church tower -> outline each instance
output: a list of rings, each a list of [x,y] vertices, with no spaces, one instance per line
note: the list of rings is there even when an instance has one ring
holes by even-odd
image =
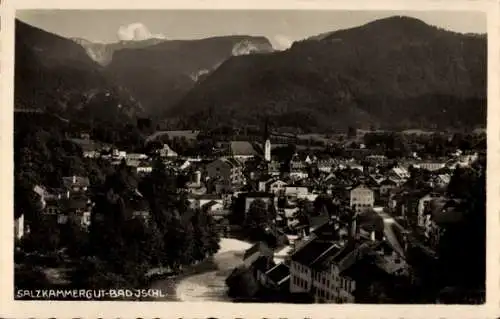
[[[268,128],[268,122],[267,117],[265,121],[264,136],[264,158],[266,162],[270,162],[271,160],[271,145],[269,133]]]

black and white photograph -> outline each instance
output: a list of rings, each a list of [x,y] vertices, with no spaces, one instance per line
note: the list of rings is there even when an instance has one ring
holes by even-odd
[[[488,19],[485,11],[385,10],[158,10],[24,9],[15,11],[13,90],[13,294],[15,300],[89,302],[93,301],[269,303],[292,304],[483,305],[486,301],[486,180],[488,93]]]

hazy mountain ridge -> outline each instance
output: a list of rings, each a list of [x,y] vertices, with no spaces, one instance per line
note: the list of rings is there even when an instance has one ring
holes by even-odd
[[[329,33],[320,39],[295,42],[289,50],[268,55],[252,55],[231,58],[192,90],[169,114],[170,118],[177,117],[183,126],[189,127],[199,122],[209,126],[225,124],[258,124],[265,113],[279,126],[294,126],[307,130],[327,130],[335,127],[351,125],[364,126],[440,127],[485,125],[486,121],[486,37],[479,35],[465,35],[436,28],[414,18],[402,17],[393,17],[375,21],[359,27]]]
[[[82,46],[85,50],[89,56],[93,60],[101,65],[105,66],[109,64],[113,57],[114,52],[124,49],[133,48],[140,48],[160,43],[167,40],[163,39],[153,38],[145,40],[139,40],[122,41],[111,43],[100,43],[92,42],[88,40],[80,38],[72,38],[72,40]]]
[[[142,113],[141,105],[128,93],[127,89],[114,84],[104,76],[102,67],[89,58],[84,49],[79,45],[70,40],[34,27],[20,21],[16,20],[15,40],[16,44],[15,53],[15,109],[37,109],[55,113],[70,119],[93,119],[117,121],[122,120],[129,120],[137,114]]]
[[[236,56],[260,53],[268,53],[273,51],[270,41],[264,37],[242,36],[223,36],[194,40],[167,40],[157,44],[141,48],[128,48],[115,51],[112,61],[106,67],[106,72],[108,76],[129,89],[143,104],[147,111],[153,115],[163,113],[176,103],[198,82],[209,74],[228,58]]]

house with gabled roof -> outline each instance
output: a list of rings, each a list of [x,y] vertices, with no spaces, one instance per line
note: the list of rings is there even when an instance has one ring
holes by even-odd
[[[282,291],[284,293],[288,293],[289,290],[290,272],[289,266],[283,263],[279,263],[264,273],[262,285],[270,289]]]
[[[335,249],[336,245],[328,241],[323,241],[313,237],[304,243],[292,253],[290,267],[290,292],[294,293],[305,292],[310,292],[313,287],[313,271],[312,267],[320,257]]]
[[[230,141],[228,147],[227,156],[230,157],[239,159],[243,160],[247,160],[254,157],[258,155],[258,154],[251,142],[245,141]]]
[[[90,185],[90,181],[88,177],[77,176],[73,175],[75,176],[65,177],[62,178],[63,182],[63,188],[65,189],[66,193],[66,197],[69,198],[72,194],[85,193]]]
[[[206,165],[205,168],[206,175],[209,179],[216,180],[219,184],[219,191],[224,192],[230,192],[236,187],[242,186],[245,182],[245,178],[243,174],[243,164],[237,160],[233,158],[219,158]]]

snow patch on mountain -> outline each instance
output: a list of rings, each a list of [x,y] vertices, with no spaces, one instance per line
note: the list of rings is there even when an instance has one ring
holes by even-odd
[[[244,40],[234,45],[232,51],[232,55],[235,56],[246,55],[259,52],[261,51],[256,45],[249,40]]]

